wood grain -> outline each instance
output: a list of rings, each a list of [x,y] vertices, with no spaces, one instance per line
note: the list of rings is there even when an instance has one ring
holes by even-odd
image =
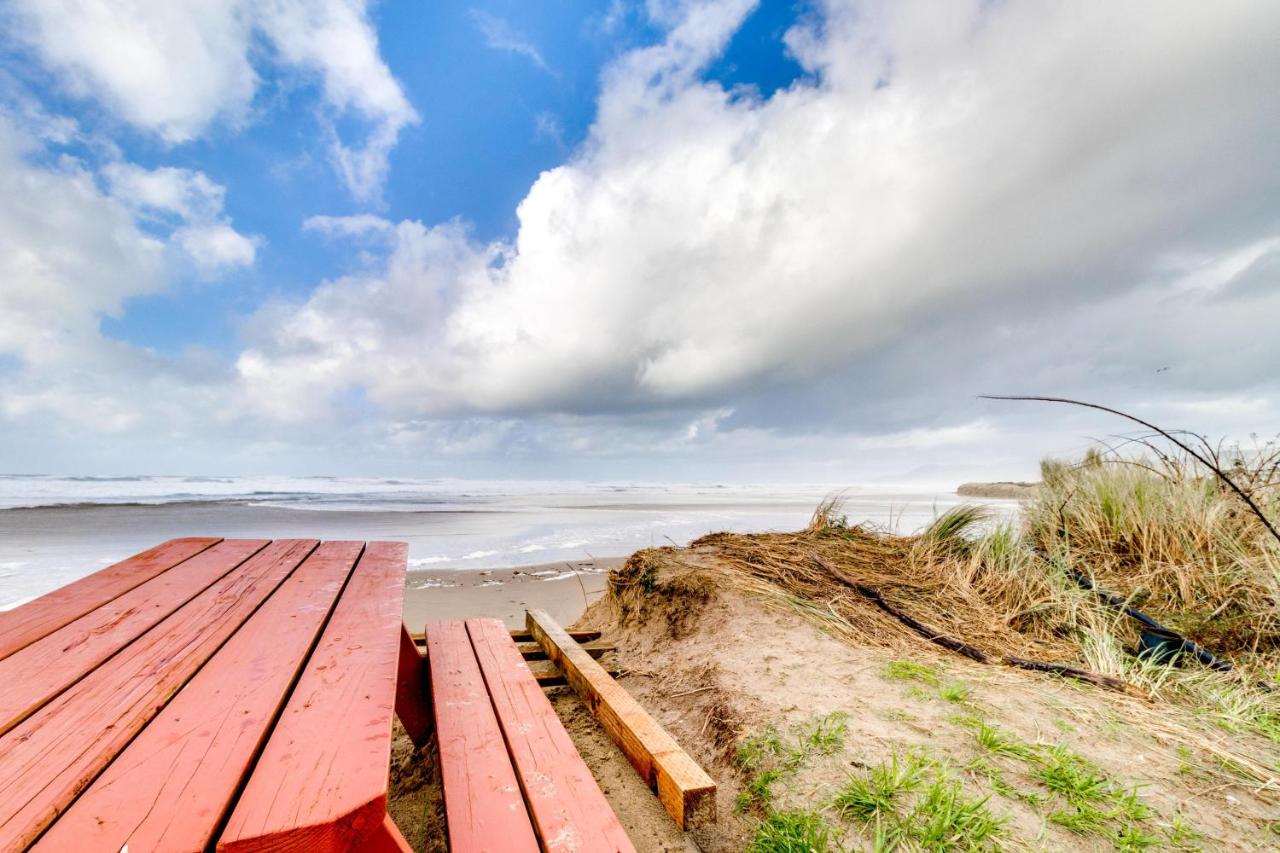
[[[535,853],[539,849],[512,762],[464,621],[452,621],[430,625],[427,636],[436,730],[450,848],[453,853],[469,853],[505,851]]]
[[[69,808],[33,848],[41,853],[74,853],[85,850],[202,850],[210,843],[253,761],[362,549],[361,542],[325,542],[318,547]]]
[[[217,543],[218,538],[187,538],[170,540],[11,610],[0,612],[0,660],[71,622],[116,597],[162,573]]]
[[[0,694],[0,734],[4,733],[89,672],[268,544],[267,540],[225,540],[106,603],[0,661],[0,683],[6,686]]]
[[[337,851],[378,849],[392,840],[384,826],[407,551],[403,543],[369,542],[219,838],[218,851]]]
[[[48,827],[175,694],[200,669],[318,544],[313,541],[276,541],[217,582],[0,738],[0,850],[24,849]]]
[[[545,850],[554,853],[561,851],[592,851],[598,853],[635,850],[600,789],[504,626],[496,620],[467,620],[467,629],[539,838]]]
[[[649,714],[584,650],[543,610],[532,610],[527,613],[527,626],[550,657],[563,671],[568,682],[576,691],[648,785],[656,792],[663,805],[681,829],[687,829],[715,821],[715,783]]]

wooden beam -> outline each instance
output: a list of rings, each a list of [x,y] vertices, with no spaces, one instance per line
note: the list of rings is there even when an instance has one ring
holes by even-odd
[[[657,794],[660,801],[682,830],[715,821],[715,782],[625,690],[543,610],[531,610],[527,612],[527,626],[552,660],[559,665],[568,681],[644,780]]]
[[[534,660],[526,662],[531,673],[540,686],[545,688],[566,685],[568,682],[562,670],[552,661],[548,659]],[[619,675],[619,670],[615,667],[606,667],[606,672],[611,676]]]
[[[517,646],[525,660],[547,660],[546,652],[539,643],[531,641],[529,642],[517,642]],[[602,641],[589,641],[578,645],[594,658],[599,659],[605,654],[616,650],[615,644]]]
[[[570,636],[575,640],[581,643],[600,639],[602,632],[594,630],[587,630],[583,631],[569,631]],[[513,640],[518,643],[535,641],[532,635],[528,630],[520,629],[511,629],[510,633]],[[425,645],[425,635],[421,633],[411,633],[410,636],[417,645]]]

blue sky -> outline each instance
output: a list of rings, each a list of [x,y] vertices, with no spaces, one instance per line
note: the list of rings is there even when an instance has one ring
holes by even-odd
[[[1030,474],[1042,453],[1070,453],[1119,425],[980,402],[980,392],[1074,393],[1228,437],[1274,432],[1276,348],[1262,318],[1274,315],[1280,223],[1275,173],[1278,14],[1270,3],[1240,1],[1231,16],[1176,2],[1154,23],[1139,3],[1102,11],[1011,4],[713,0],[443,4],[403,0],[213,0],[193,5],[102,0],[1,0],[0,60],[0,425],[2,470],[373,472],[661,477],[876,478]]]

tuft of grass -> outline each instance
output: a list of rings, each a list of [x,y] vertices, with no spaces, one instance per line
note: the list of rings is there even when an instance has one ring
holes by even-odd
[[[792,810],[771,813],[759,825],[748,849],[749,853],[826,853],[830,844],[830,829],[820,815],[812,811]]]
[[[736,801],[736,807],[739,812],[745,812],[756,806],[768,807],[772,804],[773,798],[772,785],[782,777],[782,770],[771,769],[762,771],[752,778],[744,789],[739,794]]]
[[[972,692],[971,688],[964,683],[959,681],[942,684],[939,688],[939,695],[943,700],[954,703],[961,704],[968,702]]]
[[[1050,790],[1062,796],[1072,805],[1078,807],[1083,804],[1103,802],[1113,798],[1114,785],[1100,769],[1083,757],[1060,745],[1046,751],[1043,755],[1043,764],[1033,775]]]
[[[971,730],[978,745],[991,754],[1013,758],[1026,762],[1037,762],[1041,753],[1034,746],[1023,741],[1015,735],[977,718],[962,718],[959,722]]]
[[[882,670],[882,676],[889,680],[907,682],[919,682],[932,686],[938,686],[941,680],[939,668],[935,666],[930,666],[911,661],[900,660],[887,663]]]
[[[917,789],[923,780],[923,773],[930,763],[917,753],[909,752],[903,756],[893,755],[889,760],[861,774],[850,776],[833,801],[833,808],[843,819],[856,819],[864,821],[893,812],[894,803],[904,795]]]
[[[966,796],[960,782],[940,776],[923,791],[914,809],[904,822],[903,836],[914,847],[927,851],[980,850],[988,848],[1001,833],[1007,820],[993,815],[987,807],[988,797],[976,799]]]
[[[800,745],[805,752],[827,755],[837,752],[844,746],[848,715],[842,712],[834,712],[818,718],[806,727],[802,728],[800,736]]]
[[[1051,813],[1048,817],[1049,821],[1079,835],[1099,835],[1105,832],[1109,822],[1107,815],[1094,806],[1084,803],[1069,809],[1058,810]]]
[[[742,770],[753,771],[762,766],[769,758],[785,755],[788,750],[779,732],[771,727],[760,734],[749,737],[741,743],[735,753],[735,762]]]

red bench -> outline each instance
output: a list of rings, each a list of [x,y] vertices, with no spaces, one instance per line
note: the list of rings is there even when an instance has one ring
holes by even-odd
[[[81,851],[218,850],[408,850],[385,809],[393,708],[399,698],[413,735],[424,737],[421,685],[413,683],[416,651],[398,692],[400,650],[408,640],[401,621],[406,551],[400,543],[188,539],[169,542],[0,616],[0,850]]]
[[[453,853],[492,851],[508,853],[571,851],[610,853],[635,850],[507,630],[499,621],[483,619],[437,623],[427,628],[426,639],[450,847]]]

